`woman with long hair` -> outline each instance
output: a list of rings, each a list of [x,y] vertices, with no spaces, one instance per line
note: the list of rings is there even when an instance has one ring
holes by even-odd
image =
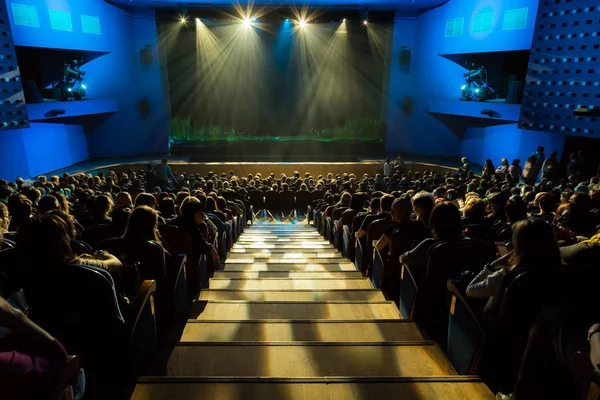
[[[515,249],[503,257],[485,266],[479,274],[469,284],[466,292],[468,297],[477,298],[486,298],[499,295],[501,291],[503,280],[507,273],[514,270],[523,270],[555,267],[561,265],[561,257],[558,245],[551,225],[538,219],[528,218],[515,223],[512,228],[512,242]]]
[[[137,240],[152,240],[161,243],[158,227],[158,212],[147,206],[137,206],[132,212],[130,216],[124,233],[123,238]]]
[[[495,173],[495,168],[490,158],[487,158],[483,167],[482,172],[482,178],[490,180]]]

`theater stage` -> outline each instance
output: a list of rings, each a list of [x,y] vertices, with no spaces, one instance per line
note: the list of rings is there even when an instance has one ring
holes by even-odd
[[[220,174],[232,171],[239,176],[261,173],[263,177],[271,173],[280,176],[281,172],[290,175],[297,171],[302,174],[308,172],[315,177],[319,175],[351,173],[361,177],[365,173],[372,175],[383,172],[383,159],[371,158],[354,158],[354,161],[341,161],[333,162],[329,161],[283,162],[249,161],[205,162],[196,161],[192,158],[181,156],[168,156],[169,164],[175,173],[180,173],[184,172],[205,175],[209,172]],[[106,173],[110,171],[121,172],[130,169],[139,170],[146,169],[149,164],[159,163],[163,155],[150,154],[141,156],[95,159],[85,161],[57,171],[49,171],[44,175],[61,175],[65,172],[72,174],[83,172],[95,175],[101,172]],[[459,165],[459,160],[437,157],[401,155],[405,162],[407,171],[424,171],[455,172]],[[394,154],[389,158],[394,158],[398,155]]]

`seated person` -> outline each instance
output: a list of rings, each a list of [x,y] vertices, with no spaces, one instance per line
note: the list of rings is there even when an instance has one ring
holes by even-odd
[[[413,249],[400,256],[400,263],[412,267],[411,270],[417,279],[425,277],[427,266],[427,257],[429,249],[434,245],[443,242],[453,242],[462,240],[463,236],[460,212],[456,206],[447,202],[441,202],[434,207],[431,213],[430,221],[433,237],[424,240]]]
[[[113,201],[109,196],[105,195],[100,195],[93,198],[92,209],[92,215],[79,221],[82,226],[86,228],[97,225],[108,225],[112,223],[112,220],[109,216],[112,210],[113,206]]]
[[[530,218],[518,222],[513,225],[512,240],[514,250],[503,257],[485,266],[479,274],[469,284],[466,291],[468,297],[477,298],[486,298],[499,295],[502,287],[504,277],[511,271],[518,273],[527,270],[542,268],[551,272],[551,268],[557,267],[561,264],[560,253],[551,225],[540,220]]]
[[[16,308],[10,305],[4,298],[0,297],[0,327],[8,329],[9,341],[17,340],[19,350],[4,350],[0,352],[0,381],[2,397],[8,399],[36,399],[49,398],[60,376],[67,364],[67,353],[60,343]],[[84,388],[83,373],[74,388],[74,394],[76,399],[82,398]],[[1,341],[5,342],[7,338],[3,337]]]
[[[375,221],[383,219],[388,220],[392,219],[391,213],[392,209],[392,205],[395,199],[392,195],[385,195],[381,198],[380,207],[380,213],[372,215],[367,215],[364,220],[361,226],[356,235],[357,238],[367,237],[368,227]]]
[[[426,234],[425,226],[419,221],[414,221],[410,218],[413,211],[412,201],[408,195],[403,195],[403,196],[394,200],[391,213],[392,219],[397,222],[388,227],[383,235],[377,242],[375,248],[380,251],[387,247],[394,232],[400,229],[410,229],[414,231],[415,235],[415,240],[422,240],[424,235]]]

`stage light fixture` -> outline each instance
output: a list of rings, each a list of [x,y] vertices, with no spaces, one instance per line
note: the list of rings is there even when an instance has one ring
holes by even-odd
[[[258,18],[254,17],[256,18],[252,18],[254,19],[251,21],[256,22],[257,22]]]
[[[285,22],[289,22],[289,18],[288,20],[286,17]]]
[[[345,17],[343,20],[342,18],[342,22],[345,23],[346,21]]]
[[[185,24],[187,22],[187,18],[185,16],[181,16],[180,18],[180,22],[183,24]]]
[[[248,18],[244,18],[243,23],[244,27],[249,28],[251,25],[251,20]]]
[[[475,93],[479,93],[480,91],[479,87],[478,89],[477,87],[475,90]]]
[[[72,88],[68,88],[67,90],[68,92],[72,92]]]
[[[364,20],[363,23],[363,25],[367,26],[368,24],[368,20]]]
[[[81,84],[81,88],[85,89],[83,90],[87,89],[87,86],[85,84]]]
[[[461,88],[461,90],[465,90],[466,89],[466,85],[462,85]]]
[[[303,19],[302,18],[299,22],[299,24],[300,28],[304,28],[306,25],[306,21]]]

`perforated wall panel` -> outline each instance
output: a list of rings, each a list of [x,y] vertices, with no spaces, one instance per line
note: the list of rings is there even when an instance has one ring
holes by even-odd
[[[593,110],[597,113],[600,106],[600,3],[596,0],[540,0],[524,92],[520,121],[521,128],[545,131],[563,131],[569,134],[600,137],[600,117],[579,117],[574,115],[574,110],[583,107]]]
[[[0,101],[0,129],[15,129],[29,127],[29,124],[25,102],[22,83],[12,35],[8,12],[7,13],[5,1],[0,1]]]

